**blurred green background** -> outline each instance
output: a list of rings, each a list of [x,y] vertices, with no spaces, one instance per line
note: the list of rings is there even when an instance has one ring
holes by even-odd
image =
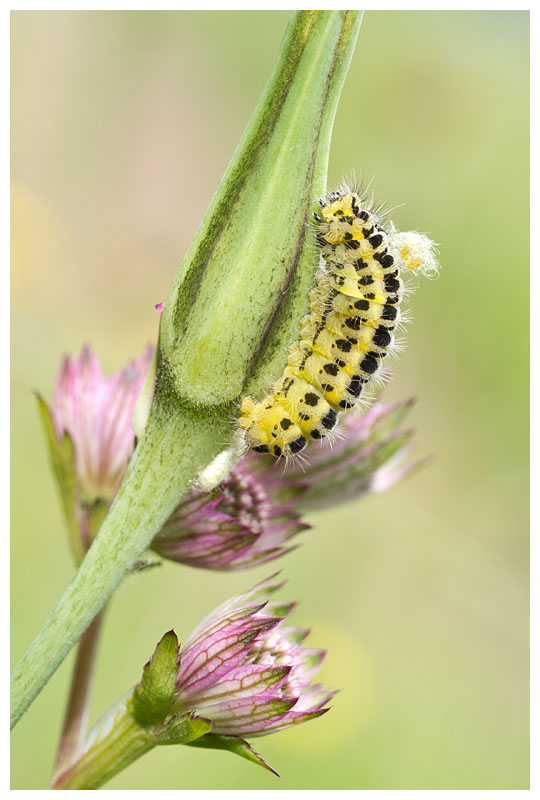
[[[170,747],[154,750],[111,782],[109,788],[283,789],[526,788],[528,781],[528,14],[524,12],[367,12],[336,120],[331,156],[329,188],[354,169],[373,181],[377,199],[402,206],[392,214],[399,228],[425,230],[440,244],[441,279],[422,282],[410,304],[415,318],[386,396],[395,399],[416,395],[414,457],[435,453],[432,465],[386,495],[315,515],[302,547],[278,565],[290,579],[284,596],[301,600],[294,621],[313,628],[311,645],[329,648],[321,678],[342,691],[323,720],[255,742],[284,778],[280,780],[229,754]],[[158,317],[153,305],[165,298],[169,284],[206,208],[270,72],[288,19],[288,12],[13,12],[12,17],[12,223],[13,241],[12,390],[12,562],[13,660],[19,659],[74,573],[40,429],[33,388],[50,396],[61,355],[91,341],[110,374],[155,338]],[[213,606],[271,572],[274,565],[246,573],[216,574],[169,565],[128,582],[115,598],[106,621],[92,704],[93,721],[136,681],[159,636],[173,625],[182,639]],[[72,653],[21,721],[12,735],[12,788],[45,788],[50,775],[67,690]]]

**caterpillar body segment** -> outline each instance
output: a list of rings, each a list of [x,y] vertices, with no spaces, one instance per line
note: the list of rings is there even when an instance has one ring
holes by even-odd
[[[275,394],[271,394],[257,405],[250,397],[244,398],[242,405],[242,416],[239,421],[239,427],[246,431],[250,448],[259,453],[270,453],[276,457],[288,457],[304,449],[306,445],[306,440],[300,427],[281,404]]]
[[[389,232],[383,228],[376,213],[366,208],[364,199],[354,191],[332,192],[321,204],[321,213],[315,215],[318,228],[317,239],[320,246],[321,260],[314,289],[309,294],[310,311],[301,323],[300,339],[290,347],[287,366],[271,392],[258,403],[250,397],[244,398],[239,423],[249,447],[258,452],[286,458],[300,452],[312,440],[319,440],[328,435],[338,421],[338,414],[354,406],[366,388],[380,372],[383,360],[394,345],[394,333],[401,320],[400,304],[404,294],[401,268],[433,274],[437,271],[433,245],[428,238],[415,232],[398,233],[390,223]]]

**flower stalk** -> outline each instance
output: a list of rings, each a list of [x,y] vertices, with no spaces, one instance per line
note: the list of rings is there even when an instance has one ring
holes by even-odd
[[[103,620],[104,610],[96,617],[80,639],[77,648],[77,655],[73,669],[70,691],[54,769],[55,774],[60,773],[68,765],[74,761],[82,750],[86,736],[89,712],[88,704],[92,681],[94,664]]]
[[[318,198],[325,193],[330,138],[337,104],[353,52],[362,16],[356,11],[300,11],[293,14],[272,75],[221,184],[178,273],[165,304],[160,333],[160,361],[149,419],[115,500],[77,574],[43,628],[15,670],[12,681],[12,725],[16,723],[166,521],[199,472],[207,466],[229,440],[239,397],[246,393],[261,395],[267,385],[268,375],[281,371],[288,347],[297,336],[300,320],[307,308],[307,293],[317,266],[308,221]]]
[[[96,789],[120,771],[124,769],[155,746],[150,733],[139,725],[126,709],[116,720],[109,734],[99,741],[86,753],[84,758],[77,762],[74,766],[60,774],[51,788],[56,789]]]

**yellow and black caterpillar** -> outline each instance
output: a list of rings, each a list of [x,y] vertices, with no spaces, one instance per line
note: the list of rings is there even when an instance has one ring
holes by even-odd
[[[379,373],[384,359],[394,343],[394,333],[400,319],[400,305],[403,295],[403,283],[400,272],[403,267],[428,273],[437,270],[430,240],[418,233],[398,233],[392,226],[388,232],[381,225],[377,213],[366,208],[364,199],[355,191],[332,192],[321,204],[321,214],[314,214],[318,227],[317,239],[321,248],[321,265],[317,273],[315,287],[310,293],[310,312],[301,322],[300,340],[291,346],[286,368],[270,393],[257,403],[250,397],[244,398],[239,426],[244,430],[247,444],[254,451],[286,458],[303,450],[310,440],[321,440],[335,427],[340,412],[353,407],[366,387]]]

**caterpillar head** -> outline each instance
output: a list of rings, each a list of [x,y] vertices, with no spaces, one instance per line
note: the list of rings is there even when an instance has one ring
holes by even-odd
[[[245,432],[246,442],[250,448],[259,453],[269,453],[276,457],[288,457],[303,450],[306,445],[306,440],[299,426],[274,398],[268,397],[257,404],[249,396],[242,402],[242,416],[239,421],[239,425]]]
[[[371,228],[373,223],[373,215],[362,208],[362,199],[354,192],[348,191],[346,192],[333,192],[326,198],[320,201],[321,209],[321,214],[315,214],[315,218],[319,225],[325,243],[334,244],[345,242],[352,239],[361,240],[368,236],[365,232],[366,228]]]
[[[322,215],[318,220],[328,223],[335,221],[344,216],[355,216],[360,206],[360,199],[353,193],[332,192],[324,200],[320,200]]]

